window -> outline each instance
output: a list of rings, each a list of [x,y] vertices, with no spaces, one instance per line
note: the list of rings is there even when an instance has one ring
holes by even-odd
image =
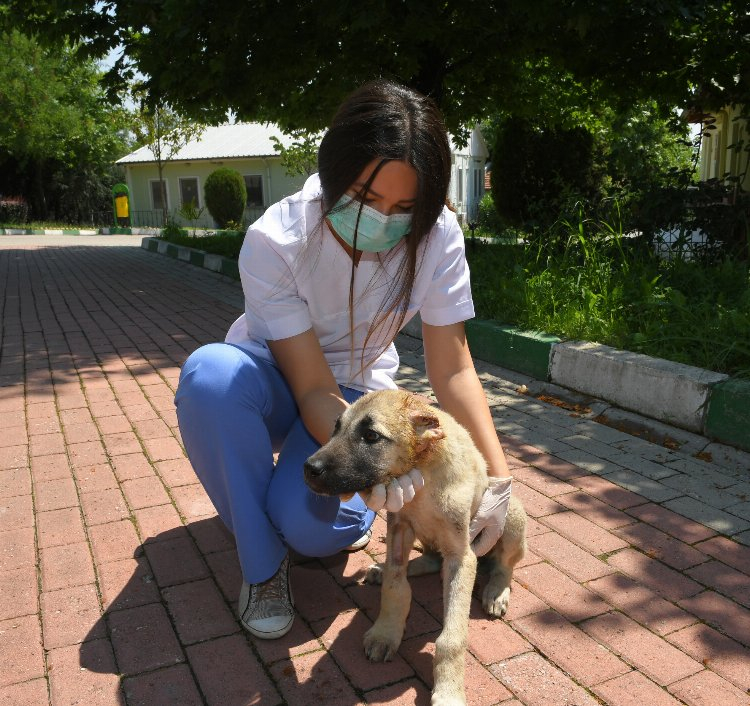
[[[180,197],[181,207],[192,201],[196,208],[200,207],[199,193],[198,188],[198,179],[195,177],[191,177],[187,178],[179,178]]]
[[[462,167],[458,167],[458,200],[459,204],[463,204],[464,198],[464,171]]]
[[[262,176],[258,175],[244,175],[244,179],[247,192],[247,208],[262,208],[264,204],[263,191]]]
[[[166,194],[167,200],[167,209],[169,201],[166,181],[152,180],[150,182],[152,206],[153,210],[161,210],[164,208],[163,195]],[[163,192],[161,187],[160,185],[163,185]]]

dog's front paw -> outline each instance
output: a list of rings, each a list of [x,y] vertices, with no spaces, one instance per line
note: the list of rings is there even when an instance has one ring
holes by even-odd
[[[382,585],[383,571],[384,565],[381,563],[377,563],[368,567],[366,571],[365,577],[365,581],[370,584],[378,585]]]
[[[482,600],[483,608],[488,615],[500,618],[504,616],[508,608],[509,604],[511,590],[510,587],[500,587],[493,585],[491,581],[484,589]]]
[[[466,706],[467,702],[464,694],[460,692],[435,691],[432,695],[431,700],[431,706]]]
[[[364,647],[365,653],[370,661],[379,662],[390,661],[397,651],[400,644],[400,638],[390,635],[385,631],[380,628],[376,624],[365,633],[364,640]]]

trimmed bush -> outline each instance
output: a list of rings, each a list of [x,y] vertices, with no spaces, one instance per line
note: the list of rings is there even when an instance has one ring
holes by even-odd
[[[22,196],[0,196],[0,224],[19,225],[26,223],[28,216],[28,205]]]
[[[228,222],[241,222],[247,199],[246,187],[242,176],[235,170],[227,168],[220,168],[211,173],[207,178],[204,185],[204,199],[209,212],[220,228],[225,228]]]

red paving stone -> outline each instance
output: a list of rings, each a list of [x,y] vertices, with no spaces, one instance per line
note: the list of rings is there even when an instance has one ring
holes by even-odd
[[[8,686],[0,686],[0,702],[5,706],[41,706],[49,703],[47,681],[44,677],[25,682]],[[113,700],[108,703],[118,703]]]
[[[598,596],[550,565],[543,563],[521,569],[516,572],[518,579],[524,581],[531,591],[556,610],[572,621],[579,621],[592,616],[601,614],[609,610],[609,606]]]
[[[617,613],[608,613],[582,623],[581,628],[595,639],[608,647],[651,679],[664,686],[703,670],[703,665],[675,648],[664,640],[624,615]]]
[[[600,595],[611,605],[659,635],[663,635],[695,623],[695,617],[666,600],[657,595],[649,589],[639,585],[636,581],[620,574],[614,574],[587,583],[586,586]]]
[[[554,611],[547,610],[513,621],[513,627],[519,631],[544,655],[583,685],[590,686],[629,672],[631,668],[599,643]]]
[[[715,537],[706,541],[697,544],[696,547],[703,552],[744,573],[750,576],[750,547],[738,543],[726,537]]]
[[[38,615],[29,615],[0,621],[0,663],[3,667],[0,671],[0,686],[6,686],[45,676],[45,669],[41,638],[41,628]]]
[[[671,601],[676,601],[699,593],[704,589],[701,585],[681,573],[634,549],[628,548],[611,555],[607,559],[609,564]]]
[[[133,249],[102,250],[81,246],[46,259],[36,250],[25,251],[19,263],[30,261],[43,275],[18,279],[17,269],[1,270],[0,282],[33,298],[42,313],[53,310],[47,298],[54,291],[56,319],[45,313],[44,327],[31,315],[6,306],[2,326],[11,333],[0,348],[0,516],[0,703],[30,705],[80,703],[107,706],[169,704],[214,706],[340,704],[428,704],[435,641],[442,624],[442,589],[438,575],[412,579],[413,600],[398,658],[387,664],[370,664],[364,656],[361,638],[379,611],[379,588],[361,583],[368,564],[385,556],[385,520],[379,515],[368,550],[316,560],[294,557],[292,576],[298,613],[291,633],[277,641],[260,641],[243,632],[234,612],[242,578],[233,539],[218,518],[182,449],[173,400],[182,361],[202,343],[220,339],[240,309],[193,288],[183,275],[166,276],[164,268],[185,267]],[[487,575],[480,572],[471,606],[465,676],[470,706],[526,706],[605,703],[614,706],[745,703],[750,682],[749,612],[750,548],[519,439],[502,436],[516,482],[515,491],[527,507],[529,551],[516,570],[508,613],[502,620],[485,616],[479,599]],[[239,287],[200,272],[196,279],[234,291]],[[60,273],[66,285],[48,291],[37,283],[56,282]],[[27,385],[6,386],[25,372]],[[0,269],[7,260],[0,240]]]
[[[638,672],[633,671],[604,683],[594,686],[592,691],[604,700],[605,704],[612,706],[677,706],[681,703],[663,689]]]
[[[493,665],[490,669],[510,691],[524,703],[536,706],[559,706],[563,704],[575,704],[575,706],[598,706],[596,700],[562,671],[536,653],[527,653],[508,661]]]
[[[690,706],[715,706],[719,704],[723,706],[748,706],[748,694],[738,689],[719,676],[705,669],[704,671],[669,687],[670,691]]]
[[[493,706],[497,703],[509,699],[512,695],[506,688],[495,679],[490,671],[474,658],[471,654],[467,653],[465,657],[465,686],[467,701],[475,706]],[[433,676],[435,641],[439,633],[432,634],[413,638],[402,643],[399,652],[412,667],[418,675],[430,688],[433,684]]]
[[[577,581],[583,582],[599,578],[615,571],[608,564],[594,556],[554,531],[528,538],[528,545],[537,552],[537,554],[550,562]]]
[[[188,667],[184,665],[178,665],[172,667],[123,679],[123,691],[127,700],[128,706],[151,706],[158,704],[181,706],[203,706],[203,700]]]
[[[232,706],[242,706],[246,704],[266,704],[270,706],[281,703],[281,698],[274,685],[255,656],[244,635],[231,635],[187,647],[187,656],[198,683],[209,704]]]
[[[682,600],[679,604],[702,620],[710,624],[726,634],[750,647],[750,611],[740,606],[729,599],[712,591],[706,591],[693,597]]]
[[[213,581],[208,578],[165,588],[161,593],[164,599],[181,643],[187,645],[238,632],[240,629],[234,616],[230,611]],[[196,606],[200,606],[200,610],[196,610]]]
[[[75,645],[51,650],[48,655],[48,664],[50,676],[50,688],[53,704],[86,704],[86,706],[112,706],[121,702],[120,680],[114,659],[111,643],[105,639],[96,639],[81,645]]]
[[[666,639],[678,647],[698,661],[744,690],[750,690],[750,649],[721,634],[706,624],[697,624],[668,635]]]

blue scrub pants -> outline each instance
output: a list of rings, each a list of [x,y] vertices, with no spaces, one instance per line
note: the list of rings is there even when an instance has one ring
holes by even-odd
[[[304,426],[289,386],[276,366],[232,344],[212,343],[195,350],[183,366],[175,399],[180,432],[190,461],[220,517],[235,537],[243,576],[247,583],[261,583],[275,574],[289,547],[306,556],[319,557],[334,554],[360,538],[372,524],[375,515],[356,494],[346,503],[335,497],[324,497],[314,494],[303,481],[303,462],[320,447]],[[362,392],[342,387],[342,395],[352,403]],[[273,461],[273,452],[279,452],[277,463]]]

